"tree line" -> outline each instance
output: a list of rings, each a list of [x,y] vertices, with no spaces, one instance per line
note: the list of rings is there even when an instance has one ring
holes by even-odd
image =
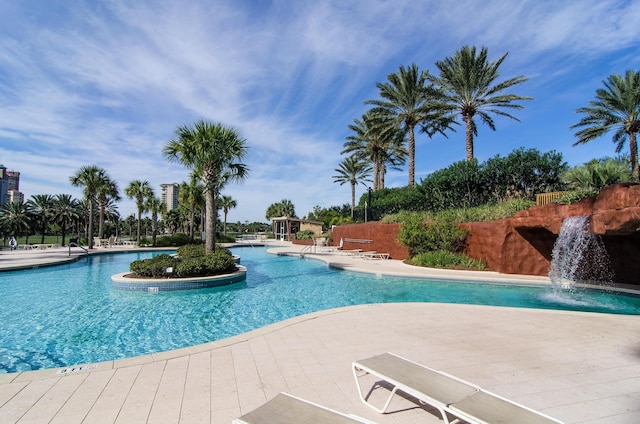
[[[136,239],[140,244],[143,212],[151,212],[152,241],[155,246],[159,215],[164,215],[164,225],[171,230],[176,230],[181,226],[187,226],[193,241],[198,216],[204,223],[200,224],[205,233],[205,246],[208,254],[215,250],[217,212],[221,209],[224,214],[224,231],[226,231],[227,212],[238,204],[231,197],[221,195],[222,187],[231,182],[241,182],[247,177],[249,170],[241,161],[247,154],[246,141],[237,129],[220,123],[201,120],[191,126],[185,125],[177,127],[174,137],[164,144],[163,153],[170,162],[180,163],[191,170],[190,181],[181,183],[180,198],[181,209],[167,211],[163,202],[158,198],[147,180],[133,180],[124,190],[124,194],[135,201],[137,210]],[[62,236],[62,245],[66,242],[67,229],[74,226],[78,234],[83,227],[89,248],[93,248],[93,236],[103,238],[105,233],[105,223],[112,222],[116,232],[121,222],[116,203],[121,200],[120,190],[114,179],[109,176],[106,170],[96,165],[83,166],[69,178],[70,184],[83,189],[83,200],[78,200],[67,194],[53,195],[36,195],[26,202],[9,202],[0,209],[0,233],[5,239],[10,236],[29,236],[40,230],[43,242],[48,227],[52,224],[59,225]],[[99,229],[94,229],[96,217]]]

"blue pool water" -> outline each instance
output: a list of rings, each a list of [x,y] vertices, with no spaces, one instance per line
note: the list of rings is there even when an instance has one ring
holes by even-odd
[[[266,254],[264,248],[238,248],[232,250],[242,257],[242,264],[248,267],[247,281],[221,288],[154,293],[121,291],[112,289],[110,275],[127,271],[132,260],[151,257],[153,253],[137,253],[96,256],[73,264],[30,270],[0,273],[0,294],[2,301],[0,312],[0,373],[58,367],[116,359],[178,348],[225,338],[292,317],[319,310],[356,304],[398,302],[441,302],[591,311],[610,313],[640,314],[640,298],[590,291],[567,296],[545,289],[531,287],[441,282],[398,278],[383,278],[334,270],[318,261]]]

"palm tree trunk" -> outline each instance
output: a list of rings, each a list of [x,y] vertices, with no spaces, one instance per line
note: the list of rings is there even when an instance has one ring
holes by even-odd
[[[142,210],[139,206],[138,208],[138,213],[137,232],[137,242],[138,246],[140,246],[141,232],[141,216]]]
[[[157,214],[153,214],[152,217],[152,246],[154,246],[155,248],[157,236]]]
[[[205,227],[205,250],[206,254],[214,253],[215,248],[215,223],[214,221],[215,209],[214,190],[207,185],[205,191],[206,212]]]
[[[41,244],[44,244],[45,235],[46,229],[46,220],[44,216],[43,215],[42,226],[42,231],[41,240]]]
[[[631,166],[632,170],[632,174],[634,181],[640,181],[640,171],[638,163],[638,150],[637,146],[636,133],[632,132],[629,136],[630,156]]]
[[[189,214],[189,229],[190,239],[193,243],[194,239],[194,221],[195,217],[194,216],[195,213],[193,207],[192,205]]]
[[[62,246],[65,246],[66,227],[66,222],[63,220],[61,224],[61,230],[62,240],[61,242]]]
[[[356,184],[353,180],[351,183],[351,217],[352,221],[354,217],[355,201],[355,184]]]
[[[414,130],[414,126],[408,126],[409,134],[408,142],[409,164],[409,170],[408,185],[413,188],[415,184],[415,143]]]
[[[89,249],[93,249],[93,222],[94,204],[93,199],[89,199],[89,208],[88,227],[87,236]]]
[[[104,235],[103,229],[104,215],[104,210],[105,208],[103,203],[101,202],[99,206],[100,206],[99,215],[99,237],[102,239]]]
[[[227,212],[225,209],[224,216],[223,233],[226,238],[227,231],[226,229],[227,223]]]
[[[463,115],[463,119],[465,123],[465,128],[466,132],[465,136],[466,146],[466,157],[467,161],[472,161],[474,157],[473,133],[473,126],[472,117],[469,115]]]

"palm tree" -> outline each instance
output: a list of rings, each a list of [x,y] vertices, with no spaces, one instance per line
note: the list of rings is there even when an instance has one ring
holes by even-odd
[[[34,219],[39,225],[38,225],[41,231],[41,243],[43,245],[47,226],[51,217],[51,215],[54,203],[54,198],[52,195],[44,194],[39,194],[37,195],[33,195],[30,200],[27,201]]]
[[[104,231],[105,211],[110,200],[117,201],[121,200],[118,186],[116,182],[114,181],[105,173],[104,179],[97,192],[97,200],[99,208],[99,227],[98,236],[102,239],[104,236]]]
[[[180,214],[178,210],[174,209],[168,211],[164,217],[164,222],[170,233],[173,234],[177,231],[180,226]]]
[[[474,157],[474,137],[477,133],[477,127],[474,118],[477,114],[481,121],[495,131],[495,125],[490,113],[520,121],[516,118],[503,109],[523,109],[523,106],[513,102],[524,100],[533,100],[533,98],[511,94],[503,94],[504,90],[528,80],[525,76],[519,76],[497,83],[497,79],[500,75],[499,68],[509,53],[506,53],[496,61],[487,61],[488,49],[483,46],[477,55],[476,48],[465,45],[452,56],[435,63],[440,72],[438,77],[429,78],[440,91],[439,98],[435,101],[435,105],[443,115],[455,119],[456,114],[460,116],[465,125],[466,157],[467,161],[471,161]]]
[[[638,164],[638,151],[636,135],[640,130],[640,71],[627,70],[625,76],[614,74],[610,76],[603,83],[605,88],[597,89],[595,100],[590,101],[588,107],[579,108],[575,111],[585,115],[578,123],[570,127],[572,129],[584,127],[575,133],[577,140],[573,145],[583,144],[601,136],[610,131],[614,131],[612,140],[616,145],[616,152],[620,152],[628,138],[630,154],[629,159],[631,163],[632,176],[635,181],[640,181],[640,170]]]
[[[16,237],[23,236],[27,236],[31,233],[33,220],[33,216],[30,204],[19,201],[5,203],[0,209],[0,227],[3,233],[12,235]]]
[[[227,215],[230,209],[237,207],[237,201],[230,196],[226,196],[224,195],[220,197],[219,207],[223,209],[224,220],[223,229],[223,234],[226,238]]]
[[[632,176],[629,165],[628,160],[607,158],[603,160],[594,159],[581,166],[577,166],[567,171],[562,174],[562,179],[572,190],[581,190],[595,195],[604,187],[612,184],[629,181]]]
[[[87,230],[88,245],[89,249],[93,249],[93,224],[96,199],[99,189],[103,184],[106,176],[106,172],[104,169],[94,165],[81,167],[75,174],[70,177],[70,182],[73,187],[84,187],[83,192],[88,204],[88,232]]]
[[[282,201],[272,204],[267,208],[266,219],[269,220],[274,217],[296,217],[295,208],[291,200],[283,199]]]
[[[134,180],[125,188],[125,195],[131,199],[135,199],[138,214],[137,231],[137,236],[136,240],[139,246],[141,238],[142,213],[145,212],[145,201],[149,198],[154,196],[153,190],[150,186],[148,181]]]
[[[227,181],[241,182],[247,177],[249,171],[247,166],[241,162],[247,155],[246,141],[240,134],[238,130],[220,123],[213,123],[202,120],[195,123],[193,127],[181,126],[176,130],[177,139],[169,140],[162,151],[170,161],[177,161],[197,172],[201,179],[204,186],[206,208],[205,241],[205,253],[210,253],[215,250],[216,234],[216,216],[218,196],[223,183]]]
[[[426,86],[430,76],[427,70],[420,72],[417,64],[413,64],[407,68],[400,66],[398,73],[389,74],[387,78],[389,82],[375,84],[382,99],[365,101],[365,104],[370,104],[375,106],[372,112],[380,117],[381,121],[392,123],[396,129],[408,134],[408,142],[409,170],[408,185],[413,187],[415,183],[415,127],[422,124],[429,135],[439,132],[443,133],[445,128],[449,127],[449,121],[444,119],[439,109],[434,109],[430,100],[435,94],[433,87]]]
[[[195,216],[196,210],[205,203],[204,194],[204,187],[198,180],[198,176],[194,173],[192,173],[189,182],[182,182],[179,191],[179,208],[188,216],[189,234],[192,241],[194,240]]]
[[[404,146],[404,134],[383,121],[370,110],[362,115],[362,120],[354,119],[354,123],[347,127],[354,133],[346,137],[347,141],[344,144],[344,149],[341,154],[351,153],[361,160],[368,161],[373,164],[373,190],[378,190],[384,188],[385,175],[388,163],[393,169],[400,170],[399,166],[405,164],[405,159],[408,153]]]
[[[369,177],[373,168],[365,162],[359,160],[354,156],[349,156],[340,163],[339,167],[334,170],[338,173],[332,177],[335,183],[340,183],[340,186],[348,182],[351,186],[351,217],[353,220],[355,207],[355,189],[358,183],[366,186],[365,182],[370,182]]]
[[[67,224],[78,219],[79,215],[77,211],[78,201],[72,198],[71,194],[59,194],[55,196],[52,212],[54,221],[55,222],[60,225],[62,236],[62,245],[65,246],[65,240]]]
[[[155,246],[156,244],[157,230],[158,214],[164,214],[166,211],[166,205],[161,199],[154,197],[149,197],[146,202],[146,209],[151,212],[152,230],[152,245]]]

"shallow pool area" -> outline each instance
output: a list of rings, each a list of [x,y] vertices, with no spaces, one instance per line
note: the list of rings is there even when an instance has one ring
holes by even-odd
[[[640,314],[640,298],[594,291],[578,291],[570,295],[545,288],[474,283],[455,283],[402,278],[385,278],[335,270],[318,261],[266,254],[266,248],[233,248],[248,269],[246,281],[220,288],[151,293],[113,290],[110,275],[126,271],[131,261],[148,257],[162,252],[100,255],[71,264],[39,269],[5,272],[1,274],[0,283],[3,305],[0,309],[0,373],[59,367],[117,359],[189,346],[229,337],[289,318],[320,310],[358,304],[400,302],[429,302],[460,303],[629,314]]]

